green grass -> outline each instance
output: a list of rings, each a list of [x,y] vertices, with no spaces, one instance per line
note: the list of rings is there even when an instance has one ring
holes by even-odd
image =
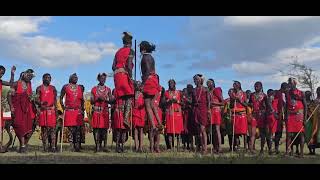
[[[203,156],[197,153],[191,152],[171,152],[165,151],[165,145],[163,136],[161,136],[161,145],[160,147],[162,151],[160,154],[142,153],[136,153],[131,151],[130,146],[130,138],[125,145],[125,153],[115,153],[115,144],[111,145],[111,135],[108,136],[108,147],[111,152],[106,152],[94,153],[94,143],[92,134],[87,134],[86,139],[86,144],[82,146],[84,149],[78,153],[69,151],[69,144],[64,144],[62,153],[43,153],[41,142],[39,139],[39,133],[36,132],[30,141],[28,153],[26,154],[20,154],[15,151],[18,146],[18,142],[16,139],[15,147],[8,152],[0,155],[0,164],[6,163],[39,164],[47,163],[52,164],[76,164],[80,163],[87,164],[163,164],[238,164],[266,164],[273,163],[282,164],[303,163],[301,164],[309,163],[313,164],[316,163],[320,163],[320,155],[312,156],[305,155],[303,159],[295,157],[283,157],[284,148],[284,142],[281,146],[281,155],[268,155],[266,154],[262,156],[255,155],[251,155],[241,152],[232,154],[228,152],[228,144],[223,144],[223,149],[224,153],[221,155],[215,155],[217,154]],[[146,151],[148,148],[148,141],[146,137],[144,141]],[[258,139],[256,145],[256,149],[259,149],[260,143]],[[305,154],[309,153],[307,147],[305,147]],[[225,137],[225,143],[227,143],[227,137]],[[4,138],[6,143],[6,133]],[[132,139],[132,149],[134,144]]]

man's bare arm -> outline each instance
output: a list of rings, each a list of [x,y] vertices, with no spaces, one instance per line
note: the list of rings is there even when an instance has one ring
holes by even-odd
[[[65,91],[66,85],[64,85],[61,90],[60,100],[60,104],[63,110],[65,110],[65,108],[64,104],[63,99],[66,93]]]

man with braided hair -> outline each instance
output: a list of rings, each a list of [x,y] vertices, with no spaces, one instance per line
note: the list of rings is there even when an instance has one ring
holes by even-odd
[[[266,139],[269,150],[269,153],[271,153],[271,141],[270,136],[267,136],[267,125],[266,110],[268,105],[267,96],[263,91],[263,87],[261,82],[259,81],[254,84],[255,92],[251,94],[249,102],[249,104],[253,110],[251,124],[251,129],[248,130],[252,132],[251,133],[249,147],[250,152],[254,153],[253,149],[255,138],[256,126],[259,130],[261,139],[261,146],[260,153],[263,154],[265,142]]]
[[[239,145],[240,147],[240,141],[238,137],[243,136],[245,152],[247,150],[246,141],[248,128],[246,112],[247,105],[246,100],[246,93],[242,91],[241,84],[239,81],[234,81],[233,86],[233,90],[230,94],[230,104],[232,116],[231,117],[232,126],[234,127],[234,141],[235,139],[234,147],[237,152]]]
[[[157,96],[161,91],[161,87],[159,84],[159,77],[156,73],[155,65],[155,61],[153,57],[152,56],[152,52],[155,51],[155,45],[152,44],[146,41],[142,41],[140,44],[140,52],[142,55],[141,66],[142,78],[141,76],[142,82],[144,99],[145,103],[146,113],[148,121],[149,127],[149,136],[154,138],[154,134],[158,134],[159,131],[162,131],[162,126],[161,119],[159,116],[159,109],[154,103],[158,97]],[[150,137],[150,144],[153,144],[154,139]],[[153,147],[150,147],[150,151],[152,152],[154,151]],[[154,117],[155,119],[157,121],[154,121]]]
[[[222,152],[221,145],[221,138],[220,127],[222,119],[221,112],[221,110],[224,104],[223,103],[222,89],[220,87],[216,87],[213,79],[209,79],[207,82],[207,84],[209,92],[210,102],[211,118],[210,129],[214,132],[209,132],[211,133],[211,137],[210,139],[212,144],[214,145],[216,153],[220,153]]]

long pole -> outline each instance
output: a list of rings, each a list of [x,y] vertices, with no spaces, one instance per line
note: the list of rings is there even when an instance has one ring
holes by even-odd
[[[62,133],[60,141],[61,146],[60,144],[60,151],[62,154],[63,150],[63,143],[64,129],[65,114],[66,109],[65,111],[64,109],[62,124]]]
[[[135,43],[134,47],[135,45],[134,53],[135,51],[134,60],[134,83],[136,83],[136,72],[137,68],[136,63],[137,62],[136,55],[136,41],[135,39]],[[136,90],[134,90],[134,97],[135,99],[136,94]],[[134,106],[135,106],[135,102],[136,103],[134,99],[134,104],[133,102]]]
[[[134,49],[135,47],[134,52],[135,52],[134,59],[134,83],[136,83],[136,72],[137,68],[136,63],[137,59],[136,58],[136,40],[135,38],[135,43],[134,47],[135,45]],[[130,115],[131,113],[130,126],[130,135],[131,133],[130,148],[132,152],[132,140],[133,136],[132,131],[132,112],[133,108],[131,108]],[[136,101],[135,99],[136,95],[136,90],[134,90],[133,106],[135,107]]]
[[[233,127],[232,142],[232,154],[233,156],[234,147],[234,143],[235,129],[235,113],[236,101],[235,99],[234,106],[233,121]]]
[[[175,127],[174,120],[175,122],[174,117],[174,109],[173,102],[171,106],[172,110],[172,118],[173,132],[173,139],[172,137],[173,141],[172,139],[173,145],[173,149],[175,153],[174,140],[175,142]]]

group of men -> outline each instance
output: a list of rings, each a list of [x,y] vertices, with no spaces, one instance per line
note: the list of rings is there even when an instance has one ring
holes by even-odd
[[[280,140],[285,128],[286,136],[286,154],[293,155],[293,145],[301,145],[297,153],[301,158],[303,155],[304,145],[306,141],[311,154],[315,154],[315,149],[319,143],[318,112],[320,101],[320,88],[317,89],[317,98],[312,101],[312,94],[308,91],[304,93],[296,88],[297,80],[293,78],[281,84],[280,90],[269,89],[265,95],[261,81],[254,84],[255,92],[243,91],[240,82],[235,81],[232,88],[228,91],[229,98],[224,100],[221,87],[216,87],[213,79],[208,79],[204,87],[205,79],[202,74],[196,74],[193,78],[195,86],[188,84],[186,88],[181,91],[176,89],[176,83],[174,79],[168,80],[168,90],[159,85],[159,77],[156,72],[155,63],[152,53],[156,46],[144,40],[140,44],[142,82],[132,79],[133,73],[135,52],[132,48],[132,35],[125,31],[122,38],[123,47],[116,52],[112,67],[114,74],[114,82],[115,88],[112,90],[105,85],[107,74],[99,73],[97,77],[98,85],[92,88],[90,101],[92,105],[92,114],[91,125],[96,146],[94,152],[107,151],[107,141],[108,129],[112,129],[112,139],[116,144],[116,152],[124,152],[124,145],[131,136],[134,140],[134,147],[136,152],[144,152],[143,141],[145,133],[148,133],[149,144],[149,151],[159,153],[160,135],[164,134],[167,150],[180,150],[181,140],[184,149],[200,152],[204,154],[208,154],[208,145],[212,144],[210,152],[222,153],[222,145],[224,141],[224,136],[228,136],[230,151],[238,151],[240,146],[240,137],[243,137],[243,148],[250,153],[255,153],[255,142],[258,136],[261,138],[260,153],[264,153],[265,142],[267,145],[269,154],[273,154],[272,142],[275,141],[275,153],[279,153]],[[62,87],[59,101],[63,111],[58,114],[57,107],[57,89],[51,85],[51,75],[47,73],[43,75],[43,84],[37,87],[35,96],[33,95],[31,83],[34,73],[32,69],[22,72],[18,81],[14,82],[15,66],[11,71],[11,77],[9,82],[0,80],[0,94],[2,89],[2,85],[11,87],[8,99],[12,115],[12,125],[20,144],[19,152],[23,153],[27,151],[28,142],[34,130],[34,122],[37,121],[40,127],[44,151],[57,152],[57,119],[59,115],[63,117],[62,127],[67,127],[69,132],[68,140],[72,151],[80,152],[83,135],[84,117],[84,86],[78,84],[77,74],[72,74],[69,79],[69,83]],[[6,145],[1,145],[1,152],[6,152],[11,141]],[[5,74],[5,68],[0,66],[0,79]],[[1,117],[1,136],[5,125]],[[109,124],[111,120],[111,128]]]

